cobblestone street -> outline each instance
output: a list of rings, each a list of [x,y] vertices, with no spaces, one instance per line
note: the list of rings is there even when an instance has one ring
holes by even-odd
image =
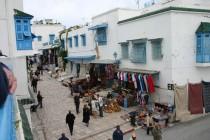
[[[61,83],[52,78],[46,73],[40,78],[42,79],[38,84],[38,90],[40,90],[43,97],[44,97],[43,102],[43,109],[38,108],[37,112],[32,114],[32,125],[35,140],[57,140],[63,132],[70,138],[74,140],[83,140],[81,139],[90,140],[106,140],[112,137],[112,133],[116,125],[120,124],[123,131],[131,129],[129,122],[127,122],[120,118],[121,115],[128,113],[126,110],[122,110],[121,112],[108,114],[105,113],[103,118],[98,117],[96,118],[91,117],[89,127],[86,127],[82,121],[82,108],[84,103],[81,99],[80,110],[80,115],[75,115],[76,117],[74,128],[74,132],[72,137],[70,137],[70,133],[68,127],[65,122],[65,117],[69,110],[76,114],[74,102],[72,96],[70,96],[68,88],[61,85]],[[132,108],[128,110],[132,110],[136,108]]]

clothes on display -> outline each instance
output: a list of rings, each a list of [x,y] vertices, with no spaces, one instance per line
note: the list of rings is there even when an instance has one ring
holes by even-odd
[[[135,89],[136,89],[141,92],[138,93],[154,93],[155,91],[154,82],[152,76],[153,75],[147,74],[149,75],[145,74],[132,73],[128,72],[118,72],[117,75],[118,80],[120,80],[122,82],[133,82]]]
[[[199,114],[203,113],[203,99],[202,84],[200,83],[198,84],[190,84],[188,85],[189,97],[189,109],[192,115],[193,114]]]
[[[183,121],[188,120],[190,113],[188,109],[188,98],[187,85],[183,86],[179,86],[175,85],[175,98],[176,114],[176,120],[178,120]]]
[[[205,112],[208,113],[210,112],[210,82],[208,82],[202,81],[203,87],[203,98],[204,102]]]

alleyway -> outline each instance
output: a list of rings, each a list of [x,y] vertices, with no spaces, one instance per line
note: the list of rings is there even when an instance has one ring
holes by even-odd
[[[64,132],[70,138],[69,130],[65,122],[65,117],[69,110],[76,114],[73,98],[70,96],[68,88],[63,86],[58,82],[54,79],[50,77],[46,72],[41,78],[43,80],[38,83],[38,90],[40,90],[43,97],[44,97],[43,102],[43,109],[38,109],[37,113],[32,113],[32,118],[33,132],[35,136],[35,140],[57,140],[60,136],[60,134]],[[97,119],[91,118],[89,127],[86,127],[82,122],[82,108],[84,104],[81,99],[80,111],[80,115],[76,115],[76,120],[74,128],[74,133],[71,138],[74,140],[80,140],[84,139],[95,140],[106,140],[112,137],[113,128],[120,123],[123,130],[126,130],[131,128],[129,123],[120,118],[121,115],[127,113],[126,111],[122,111],[118,113],[105,114],[103,118],[98,117]]]

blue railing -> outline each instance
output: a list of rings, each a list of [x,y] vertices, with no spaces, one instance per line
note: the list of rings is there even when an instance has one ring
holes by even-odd
[[[16,140],[15,122],[15,117],[14,106],[14,102],[13,97],[12,95],[8,95],[6,100],[4,104],[0,109],[0,139],[3,140]]]

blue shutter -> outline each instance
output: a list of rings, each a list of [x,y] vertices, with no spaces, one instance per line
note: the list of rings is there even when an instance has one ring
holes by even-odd
[[[203,55],[204,58],[202,59],[204,59],[204,63],[209,63],[210,61],[210,33],[206,33],[204,37],[204,42]]]
[[[16,21],[16,39],[19,40],[23,40],[24,39],[23,34],[22,22],[23,21],[19,19],[17,20]]]
[[[98,45],[106,45],[107,43],[107,39],[106,28],[98,28],[96,33],[97,37],[96,35],[97,39]]]
[[[128,44],[121,44],[121,49],[122,59],[128,59],[129,55]]]
[[[134,43],[132,48],[131,57],[131,61],[135,63],[146,63],[146,43]]]
[[[81,42],[82,46],[86,46],[86,36],[87,35],[83,34],[81,36]]]
[[[203,47],[203,43],[202,38],[203,40],[203,35],[201,34],[197,34],[197,41],[196,54],[196,62],[198,63],[202,63],[203,61],[203,53],[202,55],[203,49],[202,50]]]
[[[162,52],[161,41],[154,41],[150,42],[152,43],[152,57],[154,60],[158,60],[162,58]]]
[[[72,48],[72,38],[70,36],[69,41],[69,47]]]
[[[50,34],[49,37],[49,44],[53,44],[54,38],[55,40],[55,35],[54,34]]]
[[[75,47],[78,47],[78,36],[74,36]]]

